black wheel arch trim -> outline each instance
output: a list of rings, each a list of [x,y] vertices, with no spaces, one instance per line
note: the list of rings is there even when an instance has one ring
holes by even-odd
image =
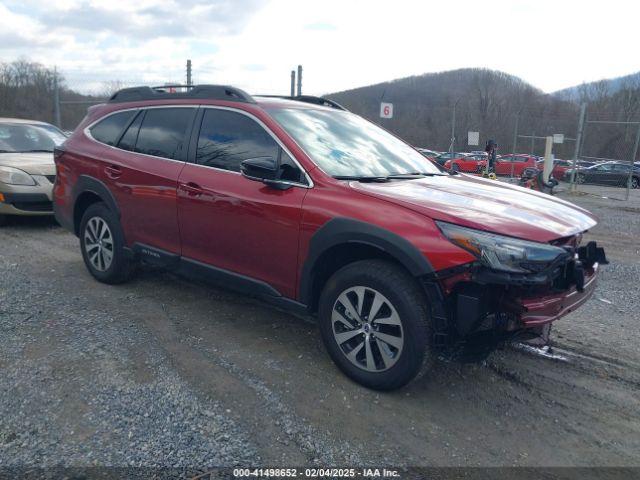
[[[105,184],[101,181],[88,175],[80,175],[73,188],[73,207],[74,233],[78,234],[79,225],[75,225],[75,216],[78,198],[85,193],[92,193],[101,198],[116,215],[119,220],[121,216],[121,211],[114,196]]]
[[[315,270],[318,261],[325,252],[332,248],[342,244],[361,244],[374,247],[388,254],[399,262],[415,277],[419,277],[434,273],[434,269],[426,257],[408,240],[390,231],[367,222],[345,217],[337,217],[326,222],[311,238],[308,254],[301,271],[299,301],[310,306],[314,295],[313,288]]]

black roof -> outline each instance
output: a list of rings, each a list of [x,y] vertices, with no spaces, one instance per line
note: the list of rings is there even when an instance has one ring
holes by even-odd
[[[126,88],[118,91],[111,96],[107,103],[117,103],[152,100],[181,99],[211,99],[232,101],[246,103],[256,103],[252,96],[242,90],[231,86],[221,85],[197,85],[193,86],[179,85],[166,85],[164,86],[151,87],[145,86]],[[169,89],[181,89],[181,91],[170,92]]]

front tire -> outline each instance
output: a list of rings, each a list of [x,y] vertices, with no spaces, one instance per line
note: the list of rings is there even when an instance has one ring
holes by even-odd
[[[640,181],[638,177],[632,177],[631,181],[631,185],[630,185],[632,189],[638,189],[640,186]]]
[[[579,184],[584,184],[586,180],[586,177],[582,174],[577,174],[576,179],[576,183]]]
[[[82,255],[86,266],[92,276],[102,283],[115,284],[124,282],[131,276],[133,269],[133,263],[126,255],[124,249],[124,237],[117,216],[103,203],[96,203],[89,206],[83,215],[80,226],[80,243]]]
[[[399,266],[385,260],[364,260],[347,265],[334,274],[326,284],[320,299],[319,310],[319,324],[324,343],[333,361],[347,376],[366,387],[378,390],[390,390],[399,388],[427,370],[433,360],[431,324],[427,302],[424,294],[417,282]]]

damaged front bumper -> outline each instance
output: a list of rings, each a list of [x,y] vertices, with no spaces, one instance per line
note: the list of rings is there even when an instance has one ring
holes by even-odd
[[[449,330],[458,338],[484,332],[510,333],[537,328],[550,323],[574,311],[589,299],[596,287],[599,265],[608,263],[603,249],[591,242],[585,246],[570,248],[570,255],[543,271],[529,274],[517,274],[495,271],[479,265],[472,265],[466,270],[438,280],[443,291],[443,299],[447,313]]]
[[[551,294],[541,297],[536,297],[528,298],[524,297],[520,299],[520,308],[518,314],[523,327],[528,328],[540,326],[554,321],[570,313],[578,308],[590,298],[595,290],[598,274],[599,264],[597,263],[592,266],[591,273],[585,275],[584,287],[580,290],[573,286],[565,292]]]

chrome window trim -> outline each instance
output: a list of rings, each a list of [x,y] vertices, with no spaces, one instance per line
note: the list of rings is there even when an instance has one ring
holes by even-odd
[[[202,108],[224,110],[230,111],[241,114],[250,118],[260,125],[289,156],[303,173],[308,183],[309,184],[280,180],[275,180],[279,183],[309,189],[314,187],[313,180],[291,152],[266,124],[254,115],[248,112],[238,109],[224,106],[208,105],[155,105],[151,106],[147,106],[127,108],[113,111],[97,119],[83,129],[84,135],[92,141],[102,146],[110,148],[118,151],[130,153],[156,159],[184,164],[190,164],[199,167],[237,175],[241,175],[241,173],[226,169],[193,163],[188,161],[172,159],[122,149],[99,141],[91,135],[90,129],[103,120],[115,114],[130,111],[139,111],[151,109],[165,108],[190,108],[195,109]]]
[[[121,152],[125,152],[156,159],[159,159],[172,162],[184,164],[189,162],[182,160],[171,159],[164,157],[156,156],[143,153],[126,150],[101,142],[94,138],[91,134],[90,129],[98,123],[107,118],[115,114],[130,111],[139,111],[148,109],[169,108],[188,108],[197,109],[198,105],[160,105],[156,106],[135,107],[118,110],[116,110],[96,120],[87,126],[83,131],[84,135],[95,143]]]

